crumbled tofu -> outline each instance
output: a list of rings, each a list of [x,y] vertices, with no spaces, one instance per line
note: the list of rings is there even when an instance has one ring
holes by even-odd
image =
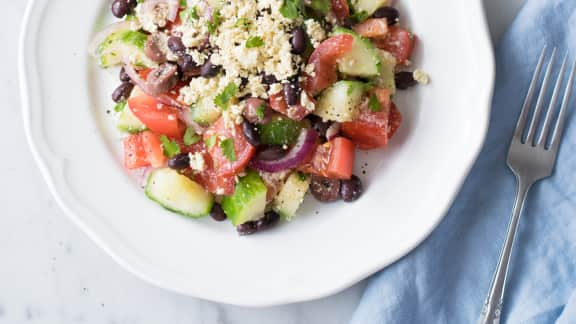
[[[419,83],[425,85],[429,84],[430,80],[430,79],[429,75],[425,72],[419,69],[415,69],[413,73],[413,78]]]
[[[138,5],[135,9],[135,14],[141,25],[143,29],[151,33],[156,32],[158,28],[162,28],[166,26],[167,22],[168,12],[168,4],[160,2],[155,4],[153,8],[149,8],[149,6],[143,3]]]
[[[305,19],[306,32],[310,38],[310,40],[314,48],[316,48],[320,43],[321,42],[326,39],[326,33],[325,31],[320,24],[316,20],[312,19],[307,19],[306,21]]]
[[[203,155],[199,152],[195,152],[193,155],[193,153],[189,153],[189,158],[190,162],[189,164],[191,169],[195,171],[202,172],[204,171],[206,167],[205,162]]]

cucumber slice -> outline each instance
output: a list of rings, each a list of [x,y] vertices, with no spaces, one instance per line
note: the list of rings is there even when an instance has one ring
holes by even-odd
[[[286,220],[290,220],[295,216],[296,212],[302,203],[310,185],[310,177],[300,172],[295,172],[290,175],[286,181],[278,195],[275,198],[272,203],[272,208],[277,212]]]
[[[214,103],[214,97],[203,97],[192,109],[192,119],[196,122],[203,125],[208,125],[216,121],[221,115],[221,111]]]
[[[291,145],[295,143],[303,127],[302,123],[291,119],[281,118],[282,119],[275,120],[263,125],[258,128],[259,133],[262,144],[269,145]]]
[[[146,130],[147,128],[133,113],[131,109],[127,105],[120,112],[117,118],[116,125],[119,130],[123,132],[132,133],[136,133],[141,132]]]
[[[390,0],[352,0],[352,6],[354,10],[354,12],[358,13],[363,12],[367,15],[365,16],[370,16],[379,8],[384,6],[388,6],[392,3],[391,2]]]
[[[352,76],[367,77],[377,76],[380,72],[380,67],[381,63],[378,55],[378,51],[369,39],[363,37],[351,30],[341,27],[337,27],[334,31],[334,35],[347,34],[353,36],[354,40],[351,50],[338,60],[338,70],[342,73]]]
[[[126,30],[122,30],[113,33],[106,37],[102,43],[98,47],[96,54],[99,60],[99,64],[104,68],[106,68],[121,64],[124,57],[128,57],[131,63],[135,65],[148,67],[156,65],[145,55],[144,47],[148,36],[144,33],[139,31]]]
[[[251,221],[258,220],[263,216],[266,206],[266,200],[267,188],[260,176],[255,171],[249,171],[246,176],[242,177],[236,185],[234,194],[230,196],[225,196],[222,200],[221,204],[226,214],[235,226]]]
[[[185,176],[172,169],[167,168],[163,168],[152,171],[149,175],[145,189],[146,195],[152,200],[156,202],[166,209],[188,217],[198,218],[209,214],[212,208],[214,202],[213,195],[206,191],[202,186]]]
[[[345,80],[337,82],[321,93],[314,114],[325,120],[340,122],[344,122],[353,121],[358,116],[360,103],[365,92],[366,86],[364,83],[357,81],[348,81]]]
[[[389,89],[391,94],[395,94],[396,90],[395,79],[395,74],[396,60],[394,56],[390,53],[380,49],[379,54],[382,64],[381,63],[380,75],[373,79],[373,81],[376,86]]]

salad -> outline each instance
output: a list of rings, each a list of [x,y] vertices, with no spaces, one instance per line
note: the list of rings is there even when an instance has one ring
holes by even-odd
[[[353,172],[356,150],[384,149],[401,125],[401,113],[392,100],[395,92],[429,80],[421,70],[410,71],[410,60],[415,42],[414,34],[401,26],[398,10],[392,6],[390,0],[224,0],[114,0],[111,5],[112,14],[121,20],[106,27],[94,37],[89,50],[103,69],[118,67],[121,84],[112,94],[117,127],[123,134],[124,165],[128,170],[146,170],[144,191],[149,198],[168,210],[194,218],[209,216],[218,221],[229,220],[242,236],[269,228],[280,220],[292,220],[308,191],[322,202],[344,201],[353,202],[363,194],[363,183]]]

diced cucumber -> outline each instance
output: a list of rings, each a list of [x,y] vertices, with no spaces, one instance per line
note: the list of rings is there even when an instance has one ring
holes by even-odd
[[[367,77],[372,77],[378,75],[380,72],[380,59],[376,48],[369,39],[363,37],[351,30],[341,27],[337,27],[334,31],[334,35],[345,34],[353,36],[354,40],[351,50],[343,55],[338,61],[338,70],[342,73],[352,76]]]
[[[255,171],[249,171],[246,176],[240,178],[235,188],[234,194],[230,196],[225,196],[222,200],[222,207],[228,217],[235,226],[251,221],[259,219],[263,216],[266,206],[266,200],[267,188],[260,176]]]
[[[376,86],[385,88],[389,89],[392,95],[396,93],[395,76],[396,58],[390,53],[380,49],[379,54],[381,61],[381,66],[380,73],[373,81]]]
[[[363,12],[367,15],[365,16],[370,16],[379,8],[384,6],[388,6],[391,4],[391,0],[352,0],[352,6],[354,10],[354,12],[358,13]]]
[[[300,133],[303,126],[301,122],[286,118],[281,118],[270,122],[263,125],[259,126],[258,130],[260,135],[261,143],[267,145],[291,145],[295,143]]]
[[[352,121],[359,115],[359,106],[366,89],[366,85],[364,83],[357,81],[349,81],[343,80],[337,82],[321,93],[314,114],[325,120],[340,122],[345,122]]]
[[[147,38],[146,34],[140,31],[126,30],[121,30],[112,33],[106,37],[102,43],[98,47],[96,53],[99,60],[99,64],[104,68],[106,68],[120,64],[126,56],[132,64],[146,67],[156,65],[146,55],[144,49]]]
[[[192,107],[192,118],[194,121],[203,125],[207,125],[212,123],[216,121],[221,115],[221,110],[216,106],[214,102],[214,98],[209,96],[210,97],[205,97],[201,98],[197,104]]]
[[[293,172],[288,178],[279,193],[275,198],[272,204],[274,210],[280,214],[282,218],[289,220],[295,216],[296,212],[302,203],[305,195],[308,190],[310,183],[310,177],[300,172]]]
[[[174,170],[167,168],[163,168],[152,171],[149,175],[145,189],[146,195],[152,200],[156,202],[166,209],[188,217],[198,218],[209,214],[212,208],[214,202],[213,195],[208,192],[199,184]]]
[[[119,130],[123,132],[134,133],[145,131],[147,128],[133,113],[129,107],[127,103],[119,113],[117,117],[116,125]]]

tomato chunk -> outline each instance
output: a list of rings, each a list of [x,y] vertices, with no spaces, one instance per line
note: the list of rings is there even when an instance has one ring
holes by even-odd
[[[130,98],[128,101],[128,105],[134,115],[154,133],[159,134],[166,135],[170,137],[180,138],[183,134],[184,128],[178,118],[178,111],[174,108],[163,104],[153,97],[146,94],[144,94]]]
[[[236,175],[246,167],[256,150],[252,145],[248,143],[240,126],[230,122],[230,125],[226,125],[225,120],[221,117],[209,128],[203,136],[204,140],[212,145],[207,149],[212,159],[217,175],[224,176]],[[221,146],[224,140],[232,139],[233,156],[223,150]]]
[[[148,161],[147,154],[142,142],[142,134],[133,134],[123,139],[124,160],[124,164],[127,169],[135,169],[149,166],[150,164]]]
[[[411,57],[414,47],[415,43],[415,39],[414,35],[405,29],[397,26],[393,26],[389,28],[387,36],[385,38],[374,40],[377,47],[385,50],[391,53],[396,59],[398,64],[405,65]]]
[[[225,176],[219,175],[215,169],[210,155],[205,153],[204,157],[205,161],[205,170],[201,172],[194,175],[194,180],[200,184],[208,191],[215,194],[222,195],[231,195],[234,193],[235,183],[235,175],[229,175]]]
[[[338,137],[317,147],[310,161],[298,168],[301,171],[329,178],[346,179],[350,179],[353,171],[355,156],[355,147],[353,142],[348,139],[342,137]]]
[[[323,41],[314,51],[310,57],[309,64],[313,64],[313,73],[307,74],[304,84],[304,88],[306,92],[314,96],[324,89],[333,84],[337,79],[337,68],[336,61],[346,53],[352,49],[353,37],[347,34],[342,34],[331,37]]]
[[[297,105],[289,107],[286,102],[283,92],[281,92],[274,94],[269,95],[269,104],[272,109],[287,116],[292,119],[297,120],[301,120],[313,111],[304,108],[299,102]],[[315,99],[308,95],[305,91],[301,93],[301,96],[307,96],[309,101],[315,105]]]
[[[162,143],[159,135],[155,134],[150,131],[146,131],[141,134],[142,136],[142,142],[148,161],[152,167],[157,168],[163,166],[167,162],[167,158],[164,154]]]
[[[388,23],[386,18],[372,18],[367,20],[354,26],[353,25],[353,30],[357,32],[361,36],[369,38],[382,38],[386,36],[388,32]]]

